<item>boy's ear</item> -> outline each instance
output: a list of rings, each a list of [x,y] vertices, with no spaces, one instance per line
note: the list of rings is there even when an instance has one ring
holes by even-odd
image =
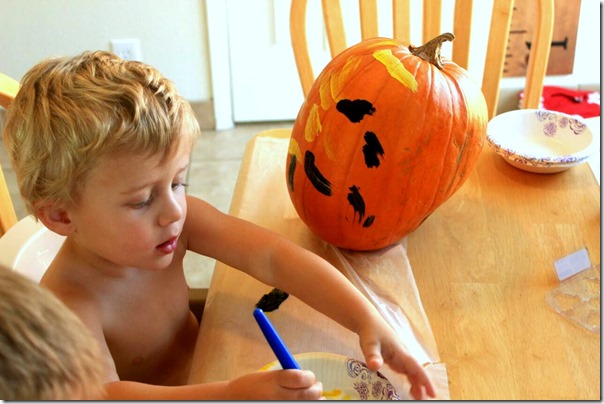
[[[50,230],[60,235],[68,236],[73,233],[74,227],[69,217],[68,211],[60,204],[52,203],[47,203],[37,207],[36,214],[37,218]]]

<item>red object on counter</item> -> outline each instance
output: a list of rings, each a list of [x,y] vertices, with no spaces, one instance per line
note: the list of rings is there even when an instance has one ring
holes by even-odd
[[[597,91],[574,90],[556,86],[544,86],[543,92],[540,103],[540,108],[566,113],[572,115],[578,115],[584,118],[587,118],[600,116],[600,93]],[[525,92],[520,92],[519,99],[522,100]]]

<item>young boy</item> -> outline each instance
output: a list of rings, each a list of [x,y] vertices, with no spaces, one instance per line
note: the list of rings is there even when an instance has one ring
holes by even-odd
[[[0,266],[0,397],[5,400],[40,400],[103,399],[103,390],[104,370],[97,344],[89,331],[76,316],[49,291],[18,273]]]
[[[324,260],[277,234],[223,213],[203,201],[185,194],[185,180],[191,151],[200,130],[188,103],[177,93],[172,83],[151,67],[138,62],[124,61],[107,52],[84,53],[76,57],[45,60],[30,70],[22,80],[20,91],[9,109],[4,136],[23,198],[29,211],[53,231],[67,238],[41,282],[57,294],[88,326],[99,342],[107,366],[106,383],[108,398],[201,399],[319,399],[323,388],[310,371],[286,370],[254,373],[229,381],[182,387],[188,373],[198,325],[188,307],[187,286],[183,271],[183,258],[187,249],[214,258],[293,295],[358,334],[365,359],[371,369],[379,369],[384,361],[409,377],[413,397],[435,396],[434,388],[422,366],[406,352],[400,340],[375,309],[339,271]]]

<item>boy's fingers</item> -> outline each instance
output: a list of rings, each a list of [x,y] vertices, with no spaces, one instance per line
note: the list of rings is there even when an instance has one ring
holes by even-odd
[[[436,396],[436,392],[435,388],[430,379],[427,373],[423,367],[421,367],[412,369],[407,375],[409,380],[411,384],[411,394],[417,399],[424,399],[426,394],[430,397],[435,398]]]
[[[377,371],[382,367],[383,363],[383,358],[379,355],[372,355],[366,359],[366,363],[368,368],[373,371]]]
[[[365,358],[365,362],[369,369],[373,371],[377,371],[383,366],[384,360],[381,354],[381,345],[377,342],[371,342],[373,343],[368,343],[361,347]]]
[[[280,370],[279,383],[282,387],[292,389],[307,388],[311,386],[316,383],[316,377],[312,371],[306,370],[296,370],[291,369],[287,370]]]

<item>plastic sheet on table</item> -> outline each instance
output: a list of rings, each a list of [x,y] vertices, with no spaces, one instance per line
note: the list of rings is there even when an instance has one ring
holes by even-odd
[[[408,348],[420,363],[424,363],[436,387],[439,399],[450,399],[448,380],[445,366],[440,360],[433,333],[422,305],[406,251],[406,239],[390,247],[375,252],[357,252],[341,250],[315,237],[301,221],[290,199],[284,179],[285,161],[289,143],[289,131],[277,130],[268,130],[255,137],[248,146],[253,152],[247,153],[242,161],[243,170],[238,179],[246,188],[238,187],[232,200],[239,201],[238,192],[254,195],[270,195],[270,203],[266,203],[266,198],[252,198],[241,201],[231,207],[231,213],[244,219],[253,218],[255,223],[279,232],[296,241],[300,245],[316,253],[338,267],[359,290],[363,292],[376,307],[388,323],[394,328]],[[409,391],[409,385],[405,377],[384,366],[382,371],[403,395]],[[275,207],[282,209],[282,214],[274,214]],[[375,270],[379,262],[379,275]]]
[[[407,240],[405,237],[400,243],[374,252],[362,252],[345,250],[332,246],[349,280],[372,302],[386,321],[394,328],[406,345],[409,351],[419,362],[423,364],[432,378],[438,393],[438,399],[450,399],[448,381],[445,364],[441,363],[436,344],[428,319],[422,305],[407,255],[406,244]],[[408,392],[409,384],[404,376],[399,376],[398,382],[402,384],[404,389]],[[392,286],[401,284],[401,277],[404,281],[404,289],[393,290]],[[374,269],[378,260],[380,269],[379,277]],[[389,380],[394,376],[389,375]]]

